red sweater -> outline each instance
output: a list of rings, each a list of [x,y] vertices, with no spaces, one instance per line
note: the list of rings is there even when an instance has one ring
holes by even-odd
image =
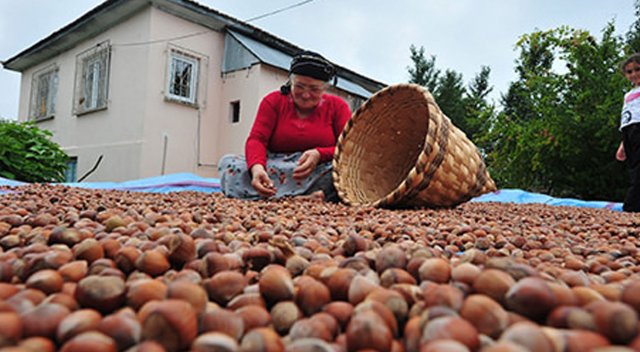
[[[342,98],[324,93],[320,102],[311,115],[303,119],[298,117],[291,95],[283,95],[278,90],[264,97],[259,106],[257,115],[245,146],[245,154],[248,170],[257,163],[266,166],[266,152],[289,153],[303,151],[314,148],[320,152],[320,162],[330,161],[333,157],[336,142],[346,123],[351,116],[351,112],[346,102]]]

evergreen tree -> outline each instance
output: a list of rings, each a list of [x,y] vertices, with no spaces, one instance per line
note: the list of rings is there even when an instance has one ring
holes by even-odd
[[[446,70],[444,74],[440,78],[434,94],[434,98],[440,108],[443,112],[452,122],[455,126],[466,132],[466,112],[464,98],[466,91],[463,81],[462,75],[452,70]]]
[[[487,129],[492,118],[495,113],[495,107],[487,101],[489,95],[493,89],[490,85],[489,81],[491,70],[488,66],[482,66],[480,72],[476,75],[468,86],[467,90],[467,94],[464,100],[465,112],[465,132],[470,139],[476,143],[478,137]],[[482,148],[485,146],[478,146]]]
[[[427,88],[432,93],[436,90],[439,76],[440,74],[440,70],[436,69],[435,66],[436,57],[432,55],[428,60],[425,56],[424,47],[421,46],[418,50],[414,45],[410,45],[411,59],[413,63],[413,67],[407,67],[410,76],[409,83],[414,83]]]

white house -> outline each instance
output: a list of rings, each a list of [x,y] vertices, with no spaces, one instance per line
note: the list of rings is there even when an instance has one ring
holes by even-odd
[[[285,82],[291,57],[302,49],[255,27],[190,0],[107,0],[81,17],[4,62],[4,68],[21,72],[19,120],[36,120],[38,125],[53,132],[53,138],[72,158],[69,176],[70,181],[88,174],[87,181],[120,181],[179,172],[189,172],[208,177],[217,177],[217,160],[226,153],[243,153],[244,144],[261,98]],[[338,65],[338,79],[333,93],[343,96],[355,110],[367,97],[385,85]]]

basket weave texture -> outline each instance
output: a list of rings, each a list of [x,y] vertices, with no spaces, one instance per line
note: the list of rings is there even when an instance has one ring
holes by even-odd
[[[345,204],[395,208],[418,207],[452,207],[481,194],[497,190],[495,184],[488,173],[476,146],[442,112],[429,92],[423,87],[413,84],[399,84],[390,86],[376,93],[356,111],[338,139],[333,162],[333,173],[334,183],[340,197]]]

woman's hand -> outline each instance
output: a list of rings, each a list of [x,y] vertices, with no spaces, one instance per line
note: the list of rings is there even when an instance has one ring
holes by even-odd
[[[625,152],[623,143],[621,142],[619,147],[616,153],[616,159],[619,161],[625,161],[626,159],[626,154]]]
[[[270,197],[276,195],[276,189],[273,183],[269,178],[264,166],[259,164],[254,164],[251,168],[252,179],[251,184],[254,189],[263,197]]]
[[[292,177],[296,180],[302,180],[306,178],[314,171],[320,160],[320,153],[315,149],[309,149],[302,154],[298,161],[298,166],[294,170]]]

